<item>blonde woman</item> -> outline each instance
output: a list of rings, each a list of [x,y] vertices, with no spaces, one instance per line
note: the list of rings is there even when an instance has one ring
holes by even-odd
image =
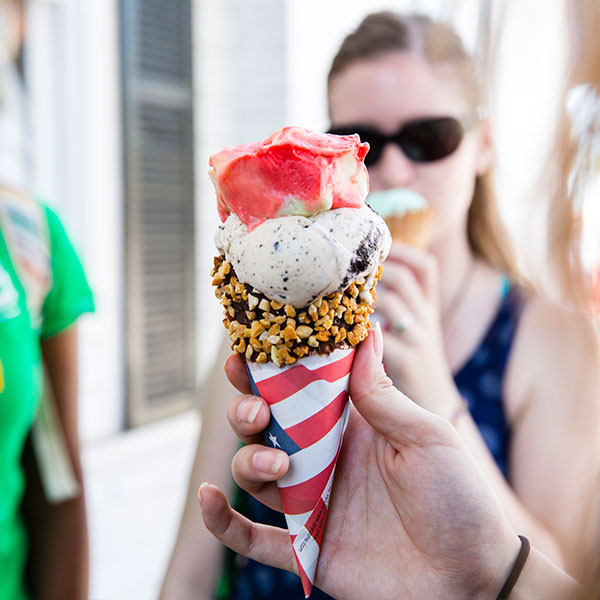
[[[473,64],[456,35],[447,27],[420,16],[401,17],[387,12],[368,16],[354,33],[347,38],[335,59],[329,77],[329,101],[333,132],[363,128],[366,142],[372,134],[381,153],[368,169],[372,189],[408,188],[425,196],[435,211],[433,238],[427,253],[396,246],[385,266],[384,291],[378,294],[378,308],[392,325],[385,337],[384,365],[393,382],[416,403],[452,421],[493,487],[513,528],[529,537],[535,545],[558,564],[573,571],[569,558],[585,525],[581,520],[583,500],[590,497],[591,474],[597,466],[599,376],[597,339],[584,316],[518,287],[517,273],[508,240],[498,220],[492,186],[493,150],[488,121],[479,117],[481,97]],[[456,132],[435,126],[445,118],[463,124]]]

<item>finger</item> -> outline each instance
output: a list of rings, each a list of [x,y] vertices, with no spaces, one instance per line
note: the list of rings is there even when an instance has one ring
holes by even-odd
[[[232,385],[242,394],[251,394],[252,392],[246,367],[242,358],[237,354],[232,354],[225,360],[224,368],[226,375]]]
[[[420,285],[419,281],[413,272],[406,266],[396,263],[386,263],[384,269],[385,286],[397,294],[401,298],[408,308],[416,316],[421,314],[428,299]]]
[[[270,410],[268,405],[261,397],[250,395],[241,395],[233,398],[227,410],[227,418],[234,432],[239,439],[245,443],[260,443],[263,441],[262,432],[269,424],[270,416]]]
[[[288,570],[297,574],[297,569],[290,540],[288,530],[254,523],[233,510],[222,491],[214,485],[202,484],[198,492],[198,497],[205,526],[219,541],[236,552],[264,564]]]
[[[385,372],[392,381],[393,385],[405,394],[406,385],[409,380],[410,371],[412,360],[412,350],[401,340],[401,335],[383,332],[383,336],[385,349],[383,361]]]
[[[285,474],[289,468],[289,458],[285,452],[268,448],[257,443],[240,449],[233,458],[232,465],[232,474],[237,484],[264,504],[278,511],[282,511],[282,507],[279,492],[274,482]]]
[[[400,334],[392,332],[387,332],[383,331],[384,349],[384,354],[383,361],[386,372],[391,373],[403,372],[403,367],[413,355],[413,351],[410,346],[406,344],[406,340],[404,334]]]
[[[392,244],[384,270],[387,268],[387,264],[401,263],[410,268],[417,279],[426,296],[431,299],[435,299],[439,294],[439,289],[438,266],[436,258],[431,254],[422,250],[403,244]]]
[[[408,332],[403,329],[404,321],[412,320],[412,313],[395,292],[387,291],[383,291],[377,295],[376,313],[382,317],[385,324],[384,328],[395,335],[399,335],[402,329],[402,336]]]
[[[381,362],[381,351],[383,344],[380,328],[376,327],[369,332],[369,337],[359,345],[355,355],[350,382],[350,395],[353,403],[357,410],[374,429],[380,433],[394,446],[413,442],[419,437],[419,430],[428,425],[430,413],[419,407],[393,386],[392,382],[386,375]]]

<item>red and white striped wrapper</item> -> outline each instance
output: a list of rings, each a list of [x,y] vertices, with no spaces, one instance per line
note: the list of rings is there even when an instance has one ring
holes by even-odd
[[[290,457],[290,469],[277,483],[305,595],[310,596],[316,572],[335,469],[348,417],[349,406],[348,387],[354,353],[353,349],[338,349],[326,356],[317,355],[306,357],[291,365],[279,367],[272,363],[247,363],[253,391],[267,401],[271,410],[271,420],[265,434],[265,442],[268,446],[283,449]]]

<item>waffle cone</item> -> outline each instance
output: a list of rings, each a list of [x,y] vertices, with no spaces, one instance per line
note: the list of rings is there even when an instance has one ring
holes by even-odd
[[[411,246],[422,249],[427,249],[431,241],[434,216],[434,211],[430,206],[424,209],[417,211],[409,211],[402,215],[392,215],[384,219],[389,228],[394,241],[404,243]]]
[[[312,589],[322,542],[333,479],[347,421],[349,408],[348,387],[354,353],[352,349],[338,349],[328,355],[314,355],[303,358],[295,364],[279,367],[272,363],[246,363],[254,393],[261,396],[271,407],[271,420],[265,434],[265,445],[283,449],[290,457],[290,469],[277,483],[305,595],[309,597]]]

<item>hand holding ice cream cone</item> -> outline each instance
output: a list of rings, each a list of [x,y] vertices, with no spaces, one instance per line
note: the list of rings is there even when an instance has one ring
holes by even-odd
[[[496,596],[518,549],[519,540],[509,527],[489,486],[453,428],[443,419],[417,406],[392,386],[381,365],[382,340],[376,329],[357,349],[350,384],[352,404],[332,495],[315,584],[334,597],[356,600],[367,598],[434,598]],[[282,452],[256,443],[269,419],[267,407],[261,399],[244,395],[234,399],[229,410],[230,421],[235,432],[248,444],[234,458],[232,470],[239,485],[273,508],[283,509],[274,482],[287,474],[288,462]],[[205,525],[220,540],[235,551],[261,562],[298,573],[298,566],[290,545],[287,531],[251,522],[232,510],[223,494],[215,486],[205,485],[198,491]],[[244,363],[235,356],[225,366],[231,381],[245,392],[249,389]],[[250,403],[258,403],[259,409],[248,410]],[[485,498],[483,503],[474,502],[473,498]],[[252,424],[246,417],[253,412]]]

